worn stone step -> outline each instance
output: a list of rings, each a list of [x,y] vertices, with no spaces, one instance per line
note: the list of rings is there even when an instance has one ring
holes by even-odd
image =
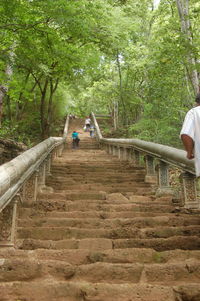
[[[154,238],[132,239],[116,239],[112,241],[114,250],[116,248],[147,248],[152,248],[157,251],[173,250],[177,249],[188,250],[199,250],[200,248],[200,240],[199,236],[171,236],[173,237],[163,238]]]
[[[88,228],[105,228],[109,229],[119,227],[133,227],[140,228],[151,227],[149,228],[168,226],[176,227],[179,226],[200,225],[200,221],[198,217],[186,217],[188,218],[178,217],[159,216],[155,217],[136,217],[131,219],[129,218],[125,218],[109,219],[103,220],[99,218],[81,218],[77,219],[73,218],[58,218],[54,217],[34,218],[18,219],[18,227],[37,227],[41,226],[50,227],[65,227]]]
[[[140,194],[141,196],[144,195],[151,195],[156,191],[149,186],[145,185],[145,187],[141,187],[138,185],[129,188],[125,187],[115,187],[107,189],[105,186],[105,190],[103,187],[101,191],[100,191],[101,193],[104,192],[104,194],[109,193],[122,193],[124,194],[128,192],[138,195]],[[69,190],[70,192],[74,194],[74,196],[72,195],[71,199],[74,199],[75,197],[75,193],[79,194],[85,192],[85,190],[70,190],[70,186],[63,187],[62,186],[60,190],[58,185],[54,190],[55,193],[65,193],[69,195]],[[92,192],[96,192],[96,189],[90,191],[90,194],[92,194]],[[86,200],[86,197],[84,197],[81,199],[85,198]],[[70,197],[70,196],[67,198],[70,199]],[[78,199],[79,195],[76,199]],[[87,198],[90,199],[90,198],[91,197]]]
[[[117,182],[119,181],[114,182],[116,181],[110,182],[109,180],[104,182],[104,183],[99,182],[93,178],[93,181],[95,182],[88,182],[88,179],[85,179],[85,178],[80,181],[79,180],[79,185],[78,187],[79,189],[88,187],[90,189],[94,189],[96,186],[96,189],[102,190],[101,186],[102,187],[119,187],[119,183],[120,183],[120,188],[123,187],[121,188],[125,187],[128,190],[136,185],[140,187],[150,187],[151,185],[147,183],[144,183],[144,179],[143,178],[139,179],[132,179],[127,181]],[[59,187],[65,186],[69,185],[69,188],[72,189],[77,189],[76,181],[77,180],[72,178],[68,180],[61,180],[55,181],[54,179],[52,180],[47,180],[46,185],[49,186],[55,186],[59,185]]]
[[[175,263],[184,262],[187,260],[192,260],[194,259],[200,261],[200,250],[174,250],[159,252],[149,248],[140,248],[118,249],[108,249],[102,250],[97,248],[100,245],[96,245],[96,249],[62,249],[58,250],[46,249],[25,250],[15,249],[0,249],[0,258],[13,260],[14,259],[23,259],[30,260],[28,259],[41,260],[54,260],[63,261],[69,263],[73,265],[81,265],[94,263],[98,262],[117,263],[134,263],[147,264],[152,263],[156,264],[167,263]]]
[[[61,178],[66,177],[66,178],[70,176],[74,178],[80,178],[84,176],[85,177],[90,178],[94,177],[98,179],[110,179],[108,178],[117,179],[130,179],[130,180],[138,177],[139,178],[143,177],[144,179],[145,174],[144,170],[142,171],[127,171],[121,172],[120,168],[119,171],[113,171],[112,168],[108,170],[102,170],[102,172],[98,171],[92,171],[79,169],[75,171],[76,170],[71,171],[67,170],[51,170],[51,172],[55,177],[56,178]],[[49,176],[50,179],[52,179],[52,176]]]
[[[138,283],[142,281],[144,283],[153,283],[165,285],[184,283],[184,282],[191,283],[199,283],[200,277],[200,261],[194,260],[186,260],[185,262],[161,264],[125,264],[127,263],[119,264],[105,263],[99,262],[92,264],[79,266],[79,267],[74,274],[73,279],[76,280],[83,280],[94,283],[98,282],[113,283]]]
[[[20,258],[1,259],[0,272],[0,282],[25,281],[32,281],[44,277],[53,277],[58,280],[87,281],[91,283],[137,283],[141,282],[146,283],[166,284],[175,283],[177,284],[185,281],[188,283],[198,283],[200,278],[200,261],[193,259],[189,259],[184,262],[161,264],[121,263],[96,262],[77,266],[64,261],[46,259],[40,260]]]
[[[108,187],[105,186],[99,187],[99,190],[104,192],[105,193],[109,194],[114,193],[121,193],[125,194],[128,190],[128,192],[132,192],[134,194],[148,195],[152,195],[154,191],[150,186],[148,189],[148,187],[140,185],[138,185],[131,187],[119,187],[119,184],[118,186]],[[57,185],[53,186],[52,187],[55,193],[65,192],[66,193],[71,192],[69,193],[77,192],[77,186],[72,187],[72,189],[70,189],[70,186],[72,185],[64,185],[59,187],[58,185],[56,186]],[[96,192],[98,188],[95,183],[94,186],[92,189],[88,189],[84,187],[81,187],[81,191],[80,189],[79,192],[84,193],[85,191],[89,192]]]
[[[54,241],[52,240],[30,239],[31,238],[23,239],[18,239],[17,246],[21,249],[32,250],[40,248],[49,249],[98,249],[102,250],[109,249],[115,249],[138,248],[151,248],[159,252],[167,250],[173,250],[177,249],[186,250],[200,250],[200,238],[197,236],[175,236],[168,238],[164,238],[132,239],[129,238],[125,239],[116,239],[100,238],[66,239],[58,240]]]
[[[86,282],[58,281],[53,281],[48,279],[43,281],[28,282],[0,284],[1,297],[5,301],[16,301],[17,299],[26,300],[28,295],[29,300],[34,301],[73,301],[81,301],[85,300],[90,301],[128,301],[132,300],[143,301],[177,301],[173,287],[169,287],[162,285],[138,284],[131,284],[125,283],[121,284],[97,283],[94,284]],[[196,295],[200,290],[197,285],[193,285],[196,289]],[[179,286],[176,291],[181,290],[181,286]]]
[[[53,171],[60,171],[58,170],[65,171],[70,170],[75,172],[81,170],[88,172],[93,171],[91,172],[96,171],[96,172],[100,171],[104,171],[104,172],[108,171],[112,172],[116,171],[121,173],[136,172],[140,171],[143,169],[141,167],[139,168],[132,165],[133,164],[121,163],[117,159],[113,160],[109,161],[100,161],[94,160],[96,161],[90,162],[90,161],[82,163],[74,161],[66,162],[62,159],[62,166],[60,166],[60,163],[55,164],[55,163],[52,164],[51,169]]]
[[[46,211],[42,210],[43,208],[42,206],[40,210],[38,205],[36,208],[21,208],[19,212],[20,219],[21,218],[46,217],[71,218],[75,219],[84,218],[99,218],[103,220],[107,219],[118,218],[125,218],[146,217],[153,217],[160,216],[165,218],[167,216],[171,217],[175,215],[173,214],[175,213],[169,213],[149,212],[131,211],[113,212],[97,211],[91,210],[86,212],[82,211],[76,211],[76,210],[68,212],[64,211],[56,211],[60,209],[58,209],[52,206],[48,207]],[[182,215],[187,218],[188,215]],[[174,216],[180,216],[178,214]]]
[[[18,227],[18,238],[28,238],[48,240],[59,240],[73,238],[77,239],[88,238],[107,238],[111,239],[130,238],[135,238],[139,239],[141,238],[145,239],[150,238],[168,238],[174,236],[195,236],[200,237],[200,226],[194,226],[178,227],[160,227],[159,229],[155,228],[144,228],[144,229],[129,227],[127,226],[123,228],[120,227],[111,229],[97,228],[99,229],[90,229],[86,228],[82,229],[73,227],[49,227],[45,226],[37,227]]]
[[[106,188],[122,188],[122,189],[126,188],[126,191],[129,191],[138,187],[148,188],[152,186],[149,184],[144,183],[143,180],[137,179],[131,182],[130,181],[130,180],[122,182],[108,181],[104,180],[99,182],[93,178],[94,179],[90,180],[83,178],[83,179],[79,181],[79,185],[78,187],[81,191],[82,187],[83,189],[87,188],[89,190],[94,190],[105,191]],[[66,181],[47,181],[46,184],[48,186],[61,189],[61,186],[63,190],[68,190],[70,189],[77,190],[77,180],[72,178],[71,178]]]
[[[96,211],[115,212],[131,211],[136,212],[150,212],[165,213],[169,213],[174,211],[174,205],[152,203],[150,204],[146,204],[144,207],[144,204],[132,203],[121,203],[117,204],[109,203],[109,201],[105,200],[98,200],[94,199],[94,200],[90,202],[84,201],[86,200],[62,201],[64,200],[56,201],[38,201],[38,202],[34,204],[34,208],[39,210],[52,211],[56,211],[54,210],[61,211],[89,211],[93,210]]]
[[[43,193],[38,195],[38,199],[41,200],[51,199],[70,200],[104,200],[106,199],[106,195],[105,191],[86,191],[76,190],[72,191],[62,190],[58,192],[56,192],[56,191],[52,193]]]

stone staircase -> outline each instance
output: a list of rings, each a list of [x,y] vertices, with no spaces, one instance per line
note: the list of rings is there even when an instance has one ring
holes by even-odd
[[[99,149],[96,141],[88,137],[88,133],[82,134],[79,150],[66,149],[62,157],[55,160],[52,167],[52,174],[47,180],[47,185],[53,187],[55,193],[44,193],[40,195],[37,202],[31,207],[25,205],[21,208],[18,223],[17,249],[0,249],[0,301],[176,301],[200,301],[200,217],[196,214],[191,214],[174,206],[171,197],[165,197],[155,198],[154,187],[144,183],[144,171],[142,167],[134,166],[127,162],[122,162]]]

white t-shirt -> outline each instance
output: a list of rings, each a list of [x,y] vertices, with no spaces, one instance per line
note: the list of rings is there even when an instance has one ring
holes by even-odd
[[[196,175],[197,177],[200,176],[200,106],[196,106],[198,107],[193,108],[187,112],[180,134],[181,135],[185,134],[189,136],[193,139],[194,143],[194,147],[195,165]]]
[[[85,124],[90,124],[91,123],[91,119],[89,118],[88,117],[85,121]]]

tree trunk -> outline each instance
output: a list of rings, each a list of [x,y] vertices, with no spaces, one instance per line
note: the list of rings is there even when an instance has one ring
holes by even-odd
[[[181,26],[181,30],[184,35],[186,40],[189,44],[191,47],[193,43],[192,38],[192,34],[189,16],[189,0],[176,0],[176,2],[180,19]],[[197,71],[196,66],[196,62],[194,54],[189,50],[188,49],[187,60],[189,67],[187,70],[188,77],[192,84],[195,93],[196,95],[199,91],[199,80]]]
[[[113,117],[114,129],[117,130],[118,126],[118,103],[119,102],[115,101],[113,103]]]
[[[30,72],[28,72],[28,74],[26,76],[25,80],[25,84],[23,90],[20,92],[18,101],[16,103],[16,107],[15,118],[17,121],[20,120],[21,110],[22,110],[24,106],[22,104],[23,93],[26,86],[27,85],[30,74]]]
[[[49,83],[48,79],[46,79],[44,85],[44,86],[41,92],[41,96],[40,109],[40,117],[41,127],[41,131],[42,139],[45,139],[46,137],[46,133],[45,129],[46,125],[45,110],[45,101],[46,95],[48,84]]]
[[[52,108],[53,100],[53,96],[57,88],[58,84],[58,80],[57,78],[56,82],[54,86],[53,83],[52,79],[50,79],[50,89],[49,100],[47,113],[46,132],[47,136],[51,135],[50,134],[52,118]]]
[[[122,81],[121,65],[120,64],[119,54],[117,51],[117,63],[119,78],[119,87],[120,99],[123,109],[123,115],[122,113],[123,117],[122,115],[123,120],[123,124],[125,123],[126,117],[126,110],[123,97]]]
[[[3,100],[6,94],[7,90],[7,88],[5,86],[1,85],[0,86],[0,128],[2,123],[3,108]]]

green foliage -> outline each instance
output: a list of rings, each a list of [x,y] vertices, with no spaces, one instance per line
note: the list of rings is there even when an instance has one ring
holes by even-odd
[[[38,140],[41,133],[43,138],[58,132],[65,115],[70,112],[80,116],[86,116],[92,111],[99,113],[117,113],[120,135],[128,136],[176,146],[180,146],[178,136],[185,112],[191,107],[194,96],[191,80],[188,76],[188,71],[195,67],[200,73],[199,29],[200,19],[200,5],[198,0],[190,0],[190,16],[193,44],[186,38],[181,29],[176,2],[161,0],[159,6],[156,10],[152,1],[144,0],[128,0],[124,1],[112,0],[79,1],[69,0],[24,1],[14,0],[2,0],[0,4],[0,83],[9,89],[3,105],[3,121],[0,135],[9,135],[18,136],[22,140]],[[198,63],[194,66],[188,63],[188,54],[192,55]],[[8,74],[7,70],[8,66],[12,72]]]

